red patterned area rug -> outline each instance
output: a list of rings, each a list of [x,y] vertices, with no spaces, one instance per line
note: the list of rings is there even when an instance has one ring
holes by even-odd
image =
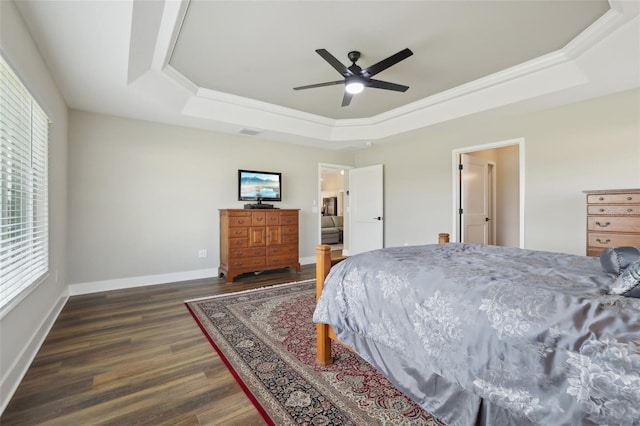
[[[315,280],[299,282],[187,301],[186,305],[204,333],[268,424],[275,425],[441,425],[441,423],[406,397],[370,365],[355,354],[339,346],[333,349],[334,364],[327,367],[318,366],[315,361],[315,328],[312,317],[315,306]]]

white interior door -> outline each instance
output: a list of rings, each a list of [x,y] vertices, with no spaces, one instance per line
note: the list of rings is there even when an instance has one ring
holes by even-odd
[[[384,222],[383,213],[384,209],[383,194],[383,166],[382,164],[366,167],[349,169],[349,188],[348,195],[350,214],[350,236],[348,255],[352,255],[376,249],[383,248],[383,226]]]
[[[461,216],[462,242],[472,243],[489,244],[489,180],[488,175],[489,165],[488,161],[466,154],[461,154],[461,162],[462,166],[461,173]]]

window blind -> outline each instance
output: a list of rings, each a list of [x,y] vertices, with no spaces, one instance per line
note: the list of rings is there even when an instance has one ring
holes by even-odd
[[[48,129],[49,119],[1,55],[0,58],[0,310],[21,294],[24,290],[37,283],[48,270]]]

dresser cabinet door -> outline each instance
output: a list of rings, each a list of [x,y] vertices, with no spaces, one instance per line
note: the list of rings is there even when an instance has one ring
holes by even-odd
[[[267,245],[280,245],[281,243],[281,227],[279,226],[269,226],[266,228],[267,238]]]
[[[251,247],[256,247],[265,246],[266,244],[265,231],[265,227],[251,227],[250,230],[250,239],[249,239]]]

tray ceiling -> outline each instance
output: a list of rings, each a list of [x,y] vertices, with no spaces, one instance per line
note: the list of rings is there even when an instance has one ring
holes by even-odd
[[[319,1],[107,0],[23,0],[15,2],[70,108],[145,120],[333,149],[359,149],[398,134],[470,114],[507,107],[512,111],[555,106],[640,86],[640,3],[620,0],[416,1]],[[357,64],[365,68],[407,47],[415,54],[377,75],[378,79],[411,86],[405,93],[368,88],[354,97],[349,107],[341,107],[343,85],[295,91],[293,87],[341,79],[340,75],[314,51],[323,47],[348,66],[347,53],[353,49],[363,53]]]

